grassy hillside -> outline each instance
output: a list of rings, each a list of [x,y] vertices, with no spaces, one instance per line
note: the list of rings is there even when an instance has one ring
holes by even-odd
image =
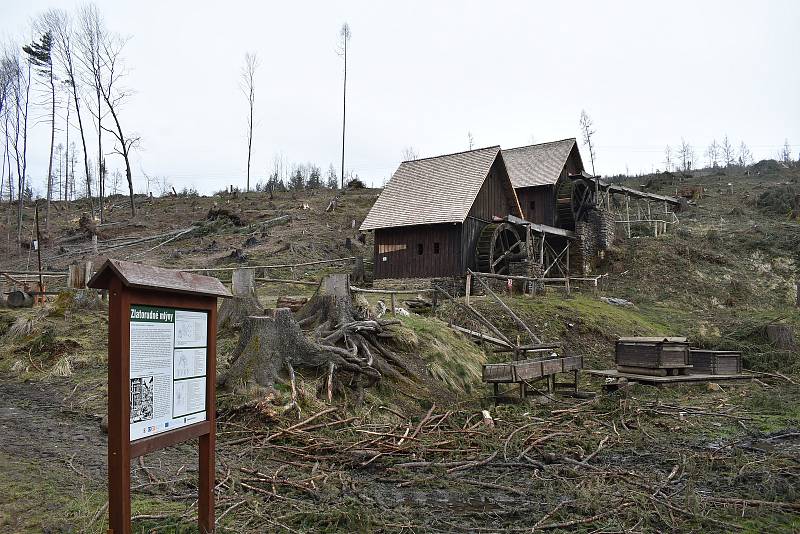
[[[545,340],[563,342],[565,353],[585,355],[588,368],[613,366],[613,340],[623,335],[686,335],[702,347],[743,349],[747,368],[770,373],[749,384],[667,388],[633,387],[620,394],[589,399],[543,398],[540,404],[492,407],[480,378],[481,363],[501,360],[505,355],[486,352],[448,327],[449,320],[464,320],[463,313],[446,303],[434,315],[402,317],[391,346],[417,374],[415,380],[386,381],[369,392],[362,406],[342,406],[299,431],[284,432],[299,421],[296,411],[281,411],[291,393],[282,385],[272,403],[259,403],[246,393],[220,393],[218,524],[221,532],[295,531],[498,532],[542,524],[553,530],[592,530],[792,532],[798,529],[797,461],[800,448],[800,353],[777,349],[766,339],[765,325],[782,321],[800,332],[800,314],[793,306],[800,259],[800,223],[790,219],[786,199],[797,192],[800,171],[762,162],[749,175],[739,171],[701,172],[689,177],[660,175],[636,178],[626,184],[668,194],[687,186],[703,186],[706,192],[679,215],[681,223],[659,238],[620,239],[596,270],[608,275],[598,294],[579,289],[567,298],[555,287],[543,296],[502,297]],[[106,304],[64,293],[41,309],[0,311],[0,531],[35,532],[46,528],[103,533],[105,438],[99,427],[106,408]],[[212,197],[140,198],[138,218],[129,221],[123,198],[112,199],[108,226],[101,226],[100,255],[87,252],[87,239],[75,240],[83,205],[53,207],[43,261],[46,269],[62,269],[75,259],[101,260],[105,255],[182,268],[295,263],[370,253],[372,246],[358,244],[355,230],[379,192],[374,190],[347,191],[333,213],[324,211],[334,194],[328,191]],[[135,528],[163,532],[191,531],[196,447],[192,443],[151,455],[133,469]],[[316,395],[323,378],[312,371],[299,373],[300,420],[330,407]],[[472,302],[510,337],[524,334],[491,298],[475,297]],[[8,248],[10,229],[3,227],[3,268],[24,269],[35,266],[35,255]],[[260,284],[259,297],[269,307],[281,294],[308,295],[311,287]],[[339,267],[271,270],[265,276],[314,279]],[[102,248],[190,227],[194,230],[166,244],[168,237],[117,248]],[[219,357],[223,367],[237,340],[235,331],[220,336]],[[288,213],[292,223],[261,230],[260,224]],[[602,380],[583,378],[582,389],[601,394]],[[600,296],[627,298],[633,306],[615,306],[602,301]],[[496,426],[485,427],[479,409],[490,409]],[[228,210],[229,215],[209,220],[211,208]],[[30,209],[26,209],[26,232],[30,234]],[[230,257],[239,248],[245,260]]]

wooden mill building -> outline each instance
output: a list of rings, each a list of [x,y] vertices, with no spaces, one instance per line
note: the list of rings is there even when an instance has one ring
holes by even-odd
[[[585,171],[575,137],[563,140],[501,150],[507,169],[517,195],[524,217],[527,221],[570,230],[575,230],[575,222],[571,205],[572,185],[571,175],[579,175]]]
[[[467,268],[475,268],[475,251],[477,241],[482,229],[494,220],[511,215],[523,217],[500,147],[495,146],[465,152],[402,162],[361,225],[361,231],[374,231],[374,278],[442,277],[463,275]]]

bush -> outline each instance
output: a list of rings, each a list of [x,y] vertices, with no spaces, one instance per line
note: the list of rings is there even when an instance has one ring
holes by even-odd
[[[800,189],[788,184],[788,186],[776,187],[763,192],[758,198],[756,203],[758,207],[764,211],[782,215],[786,215],[792,213],[796,208],[795,204],[800,193]]]
[[[359,178],[354,178],[347,182],[347,188],[350,189],[365,189],[366,187],[365,183]]]

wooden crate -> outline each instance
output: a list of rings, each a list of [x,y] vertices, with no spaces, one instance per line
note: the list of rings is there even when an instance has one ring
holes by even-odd
[[[640,337],[636,338],[620,338],[616,344],[616,366],[656,369],[685,367],[689,365],[689,345],[686,338],[678,337],[655,338],[651,337]]]
[[[534,360],[522,360],[513,363],[514,371],[515,381],[525,381],[533,379],[539,379],[542,375],[542,362]]]
[[[514,363],[500,363],[498,364],[483,364],[483,382],[515,382],[514,369]]]
[[[729,375],[740,374],[742,370],[742,366],[741,353],[737,351],[718,351],[699,349],[690,349],[690,363],[692,366],[692,373],[719,375]]]

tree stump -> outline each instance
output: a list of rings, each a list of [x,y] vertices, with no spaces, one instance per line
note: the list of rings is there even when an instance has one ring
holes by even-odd
[[[233,384],[249,384],[268,389],[273,388],[276,381],[287,379],[284,369],[288,372],[288,378],[293,381],[294,369],[299,366],[315,372],[324,380],[317,393],[321,397],[343,396],[347,390],[354,391],[358,403],[363,399],[364,388],[373,386],[385,376],[407,381],[412,372],[399,357],[384,345],[384,339],[392,336],[387,327],[398,322],[371,319],[352,303],[348,274],[334,274],[324,278],[314,296],[294,315],[286,308],[275,309],[274,316],[248,316],[243,319],[241,335],[238,345],[231,357],[229,369],[219,375],[218,384],[222,386]]]
[[[242,325],[246,317],[263,315],[264,309],[255,292],[255,271],[251,269],[238,269],[233,272],[232,285],[233,298],[224,300],[219,310],[217,323],[218,329],[229,328],[238,328]]]
[[[68,288],[73,289],[85,289],[88,282],[92,274],[92,268],[93,264],[90,260],[85,262],[76,262],[69,266],[68,279]]]
[[[766,326],[766,332],[768,340],[778,348],[781,350],[790,351],[795,349],[796,345],[792,329],[790,325],[780,324],[771,324]]]
[[[362,256],[356,256],[351,276],[352,282],[356,285],[361,286],[365,281],[365,275],[364,260]]]

